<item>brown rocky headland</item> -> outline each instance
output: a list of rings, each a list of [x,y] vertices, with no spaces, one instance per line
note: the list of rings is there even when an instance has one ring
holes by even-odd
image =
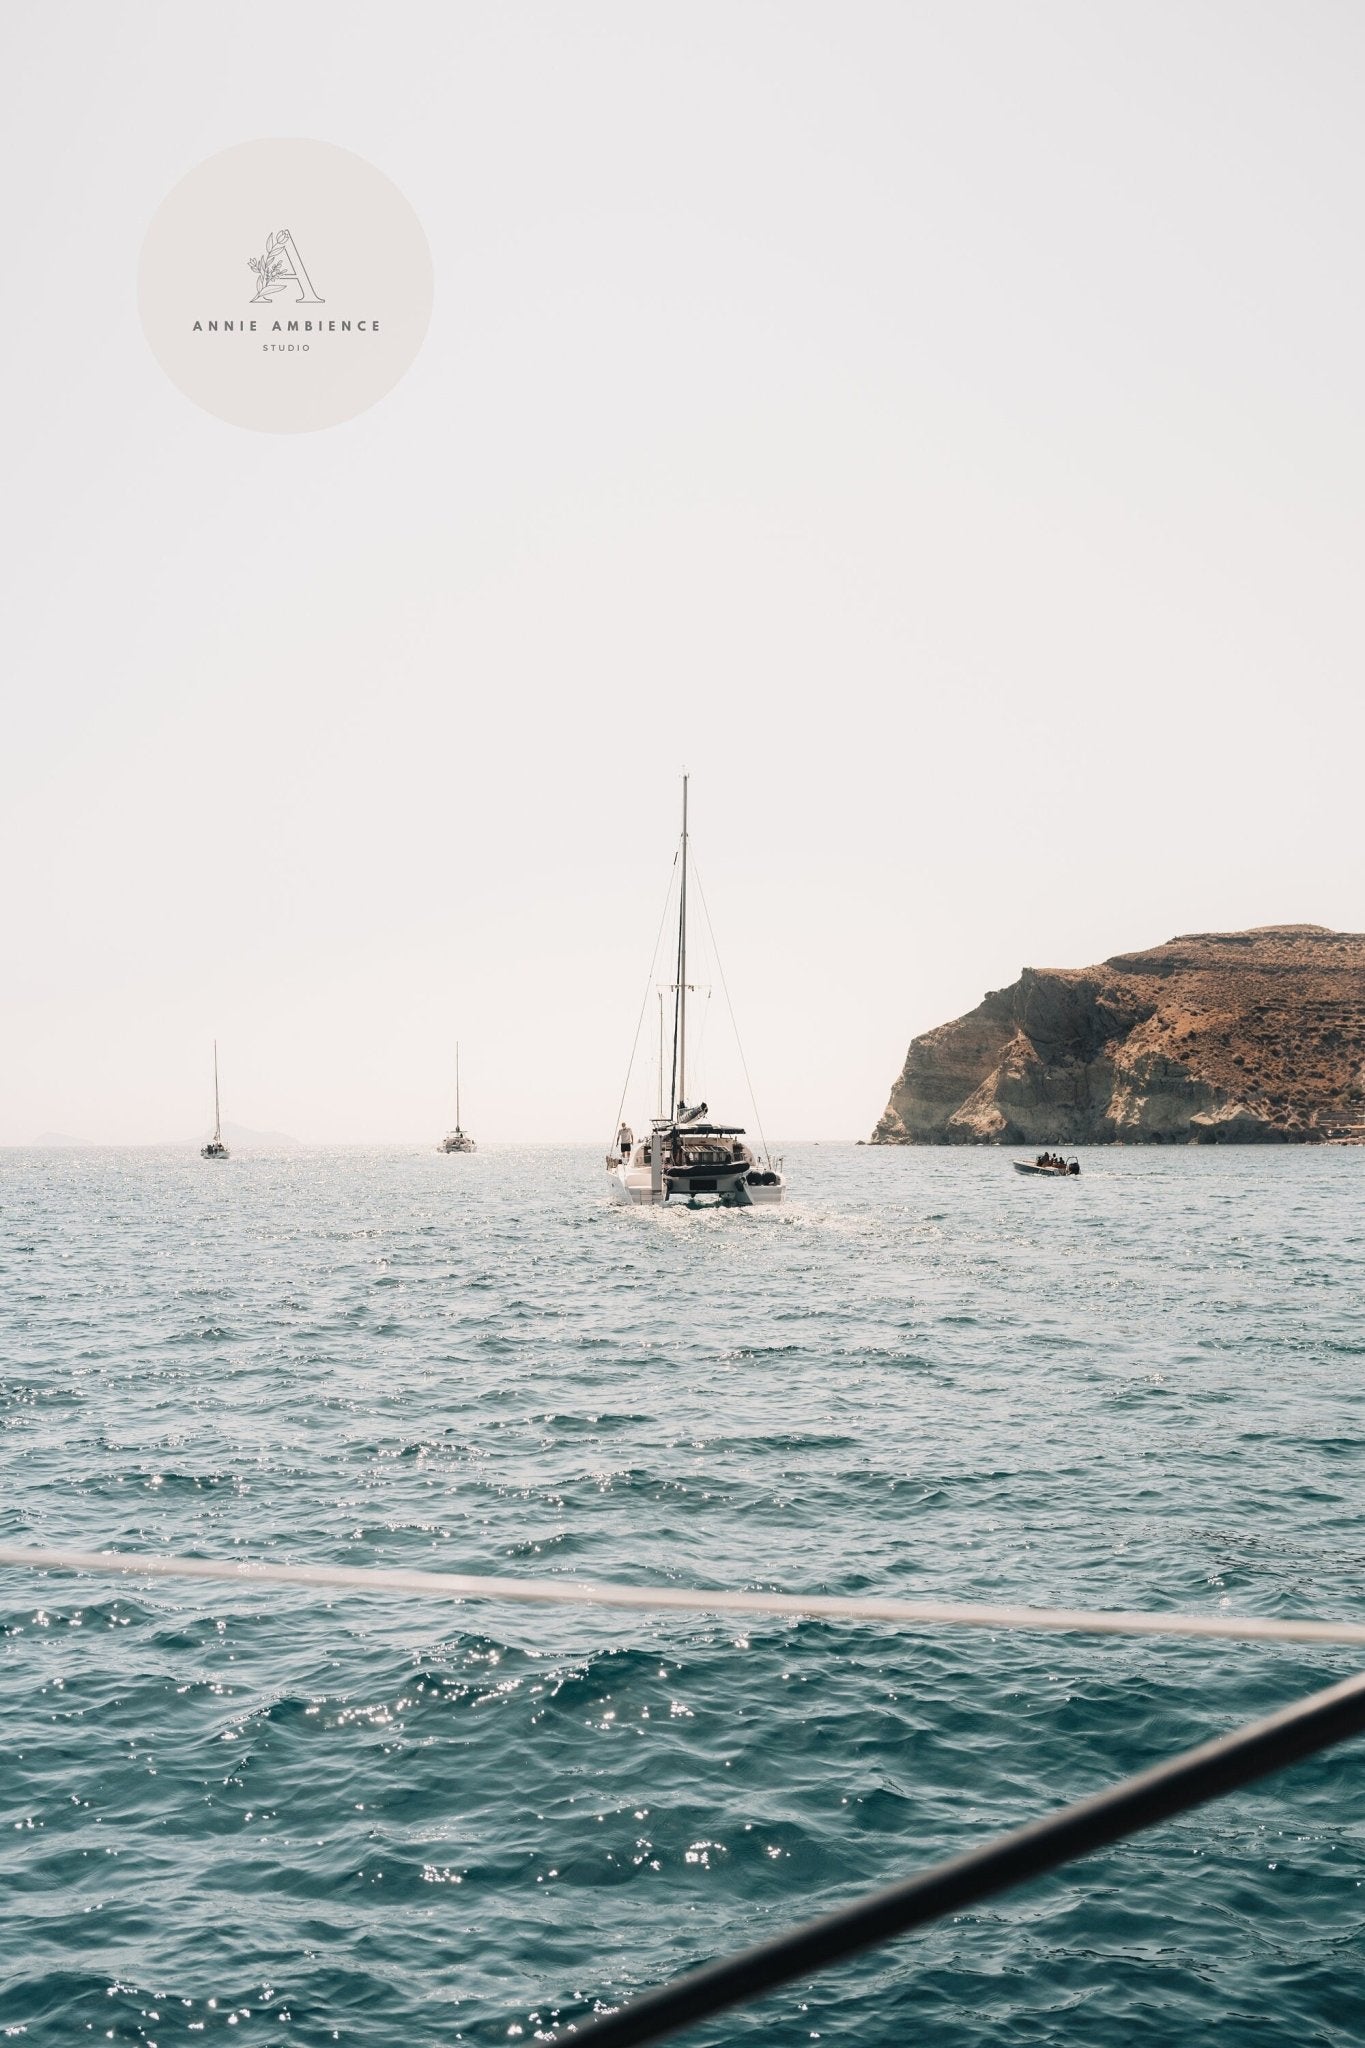
[[[988,995],[975,1010],[914,1040],[871,1142],[890,1144],[1058,1144],[1185,1142],[1365,1142],[1365,934],[1336,932],[1314,925],[1286,925],[1228,933],[1193,934],[1082,969],[1025,969],[1016,983]]]

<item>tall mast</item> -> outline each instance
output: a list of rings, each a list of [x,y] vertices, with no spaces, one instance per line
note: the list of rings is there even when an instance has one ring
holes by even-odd
[[[215,1101],[215,1122],[214,1143],[221,1143],[221,1123],[219,1097],[218,1055],[216,1038],[214,1044],[214,1079]]]
[[[455,1051],[455,1078],[456,1100],[456,1130],[459,1131],[461,1127],[460,1118],[459,1051],[459,1045],[457,1040]]]
[[[679,926],[675,1010],[673,1091],[670,1116],[675,1118],[685,1105],[686,1007],[686,959],[688,848],[688,776],[683,776],[683,794]]]

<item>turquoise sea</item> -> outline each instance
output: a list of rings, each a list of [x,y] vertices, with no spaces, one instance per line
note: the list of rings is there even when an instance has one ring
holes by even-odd
[[[789,1206],[740,1214],[614,1210],[593,1149],[311,1152],[209,1163],[176,1152],[0,1153],[1,1541],[681,1583],[1365,1619],[1365,1151],[1143,1150],[1085,1153],[1080,1181],[1027,1182],[1000,1153],[788,1147]],[[748,1943],[1349,1673],[1351,1652],[639,1616],[0,1572],[0,2040],[353,2044],[384,2048],[528,2042],[697,1962]],[[1365,2040],[1365,1743],[1355,1744],[680,2040],[968,2048],[1351,2044]]]

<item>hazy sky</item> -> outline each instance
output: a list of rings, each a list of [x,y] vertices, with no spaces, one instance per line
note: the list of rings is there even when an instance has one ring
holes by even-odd
[[[453,1038],[463,1041],[466,1123],[485,1140],[608,1137],[669,870],[681,768],[692,771],[697,853],[769,1135],[866,1135],[911,1038],[1032,965],[1077,965],[1185,931],[1291,920],[1365,926],[1361,868],[1365,13],[1355,4],[912,4],[562,4],[8,0],[0,60],[0,180],[4,218],[3,756],[0,1140],[55,1129],[110,1141],[189,1136],[210,1116],[210,1040],[222,1042],[226,1116],[310,1139],[433,1141],[449,1119]],[[355,422],[314,435],[252,434],[199,412],[162,374],[137,322],[137,258],[152,213],[187,168],[254,136],[318,136],[366,156],[407,194],[433,248],[437,303],[424,351],[397,390]],[[701,1079],[714,1106],[740,1108],[715,997]]]

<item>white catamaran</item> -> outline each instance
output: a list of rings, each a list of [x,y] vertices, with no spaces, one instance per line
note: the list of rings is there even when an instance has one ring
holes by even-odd
[[[688,778],[684,775],[680,868],[676,979],[669,985],[673,996],[673,1040],[667,1116],[663,1112],[663,1063],[661,1042],[659,1112],[651,1121],[649,1133],[637,1140],[627,1123],[621,1121],[613,1147],[606,1159],[612,1197],[616,1202],[650,1204],[678,1201],[694,1204],[704,1198],[729,1207],[781,1201],[786,1186],[780,1161],[774,1162],[765,1149],[761,1160],[747,1143],[744,1128],[710,1121],[707,1103],[690,1104],[686,1101],[688,884],[689,877]]]
[[[473,1153],[476,1149],[475,1141],[462,1131],[460,1117],[459,1047],[457,1042],[455,1050],[455,1097],[456,1119],[454,1128],[445,1135],[437,1149],[443,1153]]]
[[[229,1151],[222,1138],[219,1096],[219,1084],[217,1042],[214,1040],[214,1079],[215,1123],[213,1136],[201,1149],[201,1156],[207,1159],[226,1159],[230,1156]]]

